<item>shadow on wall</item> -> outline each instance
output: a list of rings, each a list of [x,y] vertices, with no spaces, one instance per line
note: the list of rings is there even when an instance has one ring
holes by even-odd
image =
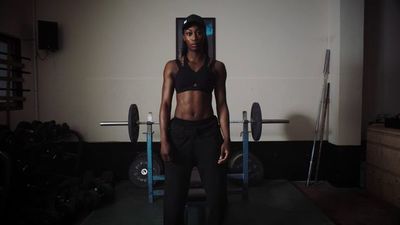
[[[310,156],[310,152],[312,145],[312,140],[314,129],[314,124],[312,119],[308,116],[300,114],[292,114],[285,118],[290,119],[290,123],[284,125],[284,130],[289,141],[254,142],[252,142],[252,152],[260,158],[264,166],[264,178],[269,179],[305,180],[306,181]]]
[[[300,140],[312,140],[313,138],[315,126],[315,122],[312,120],[310,116],[307,116],[299,114],[293,114],[288,117],[290,121],[290,123],[285,126],[286,135],[288,139],[293,141]]]

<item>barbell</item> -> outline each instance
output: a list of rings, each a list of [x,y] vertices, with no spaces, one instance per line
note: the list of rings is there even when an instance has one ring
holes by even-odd
[[[136,104],[131,104],[129,108],[128,117],[128,121],[106,121],[100,122],[100,126],[128,126],[129,135],[131,142],[136,143],[138,139],[139,131],[139,125],[146,125],[159,124],[159,122],[154,122],[152,119],[152,115],[151,111],[148,115],[147,121],[139,121],[139,113],[138,108]],[[247,120],[247,112],[243,111],[243,120],[233,120],[229,123],[239,123],[243,124],[246,123],[250,123],[251,127],[251,132],[253,140],[257,141],[260,139],[262,131],[262,124],[287,123],[289,123],[289,120],[283,119],[263,119],[260,104],[254,101],[251,108],[251,116],[250,120]]]

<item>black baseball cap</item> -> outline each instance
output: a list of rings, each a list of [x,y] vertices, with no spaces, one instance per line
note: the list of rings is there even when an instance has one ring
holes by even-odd
[[[203,18],[198,15],[194,14],[191,14],[184,20],[182,28],[182,32],[188,28],[193,25],[196,25],[200,27],[201,28],[205,29],[205,23],[203,19]]]

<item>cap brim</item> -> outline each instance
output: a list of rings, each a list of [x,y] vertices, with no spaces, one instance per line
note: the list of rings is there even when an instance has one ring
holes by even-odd
[[[205,24],[204,24],[200,22],[194,21],[190,21],[192,22],[188,22],[185,24],[183,24],[182,29],[183,31],[189,28],[190,27],[195,25],[202,28],[205,28]]]

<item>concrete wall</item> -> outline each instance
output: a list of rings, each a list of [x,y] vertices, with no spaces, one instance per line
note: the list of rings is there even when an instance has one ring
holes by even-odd
[[[264,125],[262,140],[309,140],[313,138],[313,131],[323,79],[322,73],[325,49],[330,48],[332,52],[331,70],[332,100],[329,115],[330,126],[329,139],[333,144],[359,144],[360,123],[346,123],[349,118],[354,121],[361,120],[360,97],[359,90],[350,89],[348,82],[360,85],[360,70],[362,50],[357,47],[351,50],[345,50],[356,40],[362,41],[363,1],[315,0],[298,1],[294,0],[241,1],[235,0],[175,1],[118,1],[104,0],[62,1],[36,0],[37,19],[57,21],[60,27],[61,50],[51,54],[44,60],[38,60],[39,94],[39,116],[41,120],[55,119],[60,122],[67,122],[75,129],[81,132],[87,141],[128,141],[127,129],[119,127],[99,127],[98,123],[103,120],[126,120],[128,107],[132,103],[138,104],[141,118],[145,120],[147,112],[152,111],[154,118],[158,118],[162,79],[162,71],[166,61],[175,57],[175,18],[193,13],[216,18],[216,57],[226,64],[228,74],[227,87],[227,98],[232,119],[240,119],[242,110],[250,110],[251,102],[258,101],[261,105],[264,118],[287,118],[291,120],[290,125]],[[233,140],[240,140],[240,125],[231,125]],[[159,132],[156,126],[154,140],[158,140]],[[356,132],[348,137],[346,131]]]
[[[368,123],[376,120],[377,117],[385,115],[390,116],[400,113],[400,104],[398,99],[400,95],[400,66],[399,62],[400,42],[400,2],[396,0],[384,0],[380,1],[370,0],[366,0],[365,15],[365,35],[364,76],[363,109],[363,125],[365,130]]]
[[[332,143],[339,143],[342,145],[353,145],[361,142],[361,125],[362,97],[363,65],[363,49],[364,45],[363,38],[364,28],[363,30],[364,18],[364,0],[353,0],[351,1],[341,1],[340,20],[340,74],[339,93],[338,97],[339,101],[338,107],[339,107],[337,118],[338,123],[337,134],[336,138],[332,139]]]

